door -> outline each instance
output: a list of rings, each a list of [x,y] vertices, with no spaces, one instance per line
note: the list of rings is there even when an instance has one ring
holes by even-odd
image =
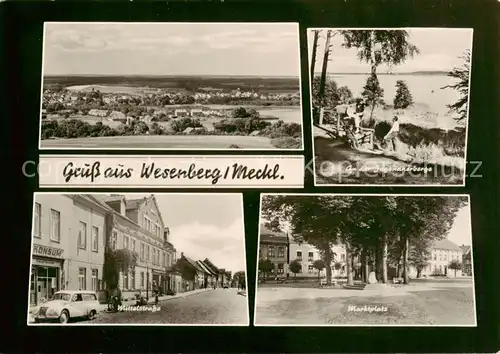
[[[74,294],[72,298],[71,303],[70,313],[71,317],[79,317],[84,316],[86,315],[85,304],[81,293],[76,293],[78,294]]]

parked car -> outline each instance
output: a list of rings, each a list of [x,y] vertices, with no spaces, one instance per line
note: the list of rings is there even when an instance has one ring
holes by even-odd
[[[54,321],[58,321],[63,324],[68,322],[72,318],[78,318],[85,317],[91,320],[96,317],[100,305],[96,293],[91,291],[60,291],[55,293],[52,299],[40,305],[33,315],[35,322]]]

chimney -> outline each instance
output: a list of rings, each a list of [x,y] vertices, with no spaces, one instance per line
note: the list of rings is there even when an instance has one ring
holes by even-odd
[[[120,203],[120,214],[124,216],[126,216],[126,201],[124,197],[123,198]]]

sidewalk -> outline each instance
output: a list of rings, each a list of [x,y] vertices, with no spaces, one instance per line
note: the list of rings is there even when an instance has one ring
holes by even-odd
[[[206,289],[199,289],[177,294],[175,295],[169,295],[161,296],[158,298],[159,302],[171,300],[179,298],[183,298],[212,290],[214,290],[215,289],[208,288]],[[123,301],[122,304],[124,306],[135,306],[136,304],[136,300],[134,299],[135,300]],[[148,298],[148,305],[154,305],[155,301],[154,295],[153,297]],[[101,304],[99,310],[100,311],[106,311],[107,309],[107,304]]]

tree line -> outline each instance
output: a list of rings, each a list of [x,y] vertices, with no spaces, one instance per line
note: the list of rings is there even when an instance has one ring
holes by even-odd
[[[317,248],[321,254],[326,271],[327,283],[331,285],[332,265],[337,260],[331,249],[336,245],[344,245],[346,253],[346,265],[347,281],[351,286],[354,281],[353,270],[359,268],[362,281],[367,282],[369,274],[373,271],[380,282],[388,283],[388,265],[396,268],[398,278],[403,278],[406,284],[409,280],[409,266],[415,267],[419,276],[430,260],[430,250],[433,243],[446,237],[452,226],[457,212],[467,204],[467,198],[459,196],[321,196],[265,196],[262,201],[262,216],[267,222],[266,226],[273,230],[278,231],[285,224],[290,226],[293,239],[297,242],[305,242]]]

